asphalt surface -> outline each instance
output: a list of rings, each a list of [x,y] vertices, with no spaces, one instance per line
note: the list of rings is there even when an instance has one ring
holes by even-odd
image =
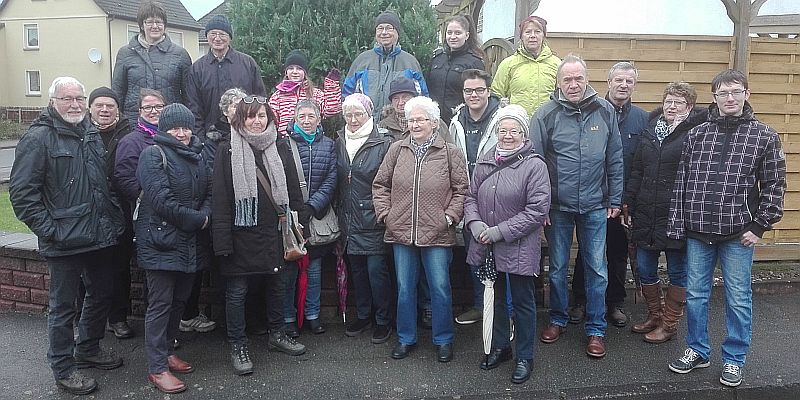
[[[800,285],[788,283],[760,284],[754,296],[754,317],[752,345],[744,371],[744,383],[738,388],[726,388],[718,382],[721,366],[719,347],[724,335],[724,303],[720,288],[715,289],[711,307],[712,366],[683,375],[668,372],[667,363],[683,354],[686,323],[682,321],[677,338],[662,345],[647,344],[626,328],[609,327],[606,339],[608,356],[598,361],[585,355],[586,340],[581,326],[572,325],[557,343],[546,345],[536,341],[533,377],[523,385],[510,384],[513,362],[507,362],[491,372],[477,368],[483,356],[480,324],[456,327],[455,360],[445,364],[437,362],[429,331],[421,330],[418,346],[405,360],[394,360],[388,357],[396,337],[385,344],[372,345],[367,334],[354,338],[345,337],[342,322],[329,320],[326,334],[316,336],[306,331],[299,340],[308,347],[307,353],[297,357],[267,351],[267,337],[251,336],[251,352],[255,365],[254,375],[239,377],[232,373],[223,327],[207,334],[181,333],[182,346],[176,353],[196,367],[195,373],[182,376],[189,388],[185,393],[169,396],[161,394],[147,383],[141,321],[132,321],[138,335],[135,339],[120,340],[108,335],[101,344],[123,356],[126,364],[113,371],[84,370],[99,381],[99,390],[85,398],[108,399],[151,399],[174,398],[197,399],[355,399],[445,398],[468,399],[691,399],[800,399],[800,380],[798,354],[800,343]],[[45,315],[5,313],[0,318],[0,399],[59,399],[74,398],[56,387],[46,360],[47,339]],[[637,321],[644,317],[644,305],[628,304],[626,310]],[[537,334],[546,322],[546,311],[539,309]]]

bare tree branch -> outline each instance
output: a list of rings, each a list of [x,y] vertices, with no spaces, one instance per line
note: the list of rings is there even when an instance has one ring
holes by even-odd
[[[732,22],[736,23],[740,20],[739,10],[735,0],[721,0],[725,7],[728,15]],[[738,0],[741,1],[750,1],[748,0]]]

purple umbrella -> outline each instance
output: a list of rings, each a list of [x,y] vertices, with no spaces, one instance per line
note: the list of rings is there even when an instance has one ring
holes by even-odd
[[[344,259],[344,253],[345,251],[344,246],[340,240],[336,245],[335,252],[337,258],[336,267],[336,276],[338,296],[338,300],[339,310],[342,315],[343,321],[346,324],[346,307],[348,291],[347,286],[347,268]]]

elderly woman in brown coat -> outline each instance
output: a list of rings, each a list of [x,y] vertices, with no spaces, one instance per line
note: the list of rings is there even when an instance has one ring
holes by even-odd
[[[437,347],[437,357],[439,362],[449,362],[453,355],[452,345],[454,337],[451,288],[449,281],[449,269],[452,258],[451,247],[455,245],[455,226],[463,216],[463,202],[468,184],[464,156],[455,146],[448,144],[436,132],[440,117],[437,104],[427,97],[415,97],[407,102],[404,109],[410,132],[409,137],[392,144],[380,167],[373,183],[373,203],[378,222],[386,225],[384,241],[393,245],[398,290],[397,309],[397,324],[398,342],[391,354],[392,358],[399,359],[405,358],[416,344],[416,311],[417,284],[421,264],[429,284],[431,293],[433,342]]]

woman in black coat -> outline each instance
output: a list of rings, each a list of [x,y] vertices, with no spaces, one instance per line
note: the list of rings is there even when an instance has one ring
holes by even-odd
[[[378,128],[373,119],[373,104],[368,96],[357,93],[346,97],[342,106],[346,125],[336,142],[337,160],[337,178],[338,184],[335,201],[339,224],[343,232],[343,240],[347,255],[356,301],[357,319],[346,327],[345,335],[354,337],[368,329],[372,323],[372,312],[375,312],[375,326],[371,341],[376,344],[384,343],[390,338],[392,330],[391,321],[391,300],[393,292],[386,257],[386,247],[383,241],[384,227],[377,222],[372,200],[372,183],[393,139],[387,130]]]
[[[666,233],[671,197],[685,139],[688,131],[706,120],[708,110],[694,107],[697,96],[693,87],[686,82],[672,82],[667,85],[663,97],[663,107],[652,111],[648,126],[642,135],[633,160],[630,176],[623,199],[624,218],[631,228],[632,240],[637,246],[637,267],[648,308],[648,317],[644,322],[634,325],[632,331],[638,333],[645,333],[644,340],[651,343],[662,343],[676,335],[677,325],[682,314],[685,295],[687,267],[685,242],[667,238]],[[665,254],[670,283],[664,304],[662,307],[662,291],[657,273],[659,256],[662,250]]]
[[[470,16],[466,15],[456,15],[448,18],[444,24],[446,28],[442,40],[443,48],[437,49],[431,62],[430,71],[426,79],[429,89],[430,97],[438,103],[440,107],[442,120],[445,126],[449,126],[454,110],[458,105],[464,103],[462,71],[469,69],[485,70],[485,65],[483,61],[484,54],[479,43],[475,25]]]
[[[200,155],[202,144],[191,133],[195,118],[186,106],[175,103],[164,108],[159,121],[157,134],[154,138],[155,145],[145,148],[140,157],[137,172],[142,191],[138,214],[134,211],[138,265],[146,271],[148,294],[148,307],[145,318],[145,348],[148,360],[149,381],[164,393],[177,393],[186,389],[185,383],[175,377],[171,372],[188,373],[193,371],[193,367],[172,353],[180,319],[192,289],[195,273],[203,269],[208,260],[209,238],[206,229],[210,222],[210,183],[207,168]]]
[[[269,347],[293,355],[305,353],[305,346],[286,336],[281,328],[283,324],[282,303],[284,292],[282,275],[284,266],[282,237],[279,228],[279,214],[303,208],[302,194],[287,139],[278,140],[274,118],[264,97],[246,96],[237,106],[231,122],[230,140],[220,144],[217,150],[213,172],[213,219],[212,231],[215,255],[220,256],[220,272],[226,279],[226,316],[228,340],[231,344],[231,360],[235,373],[239,375],[252,373],[253,364],[250,358],[245,331],[245,300],[249,285],[249,277],[266,277],[268,297]],[[269,194],[259,178],[259,171],[269,183]]]

